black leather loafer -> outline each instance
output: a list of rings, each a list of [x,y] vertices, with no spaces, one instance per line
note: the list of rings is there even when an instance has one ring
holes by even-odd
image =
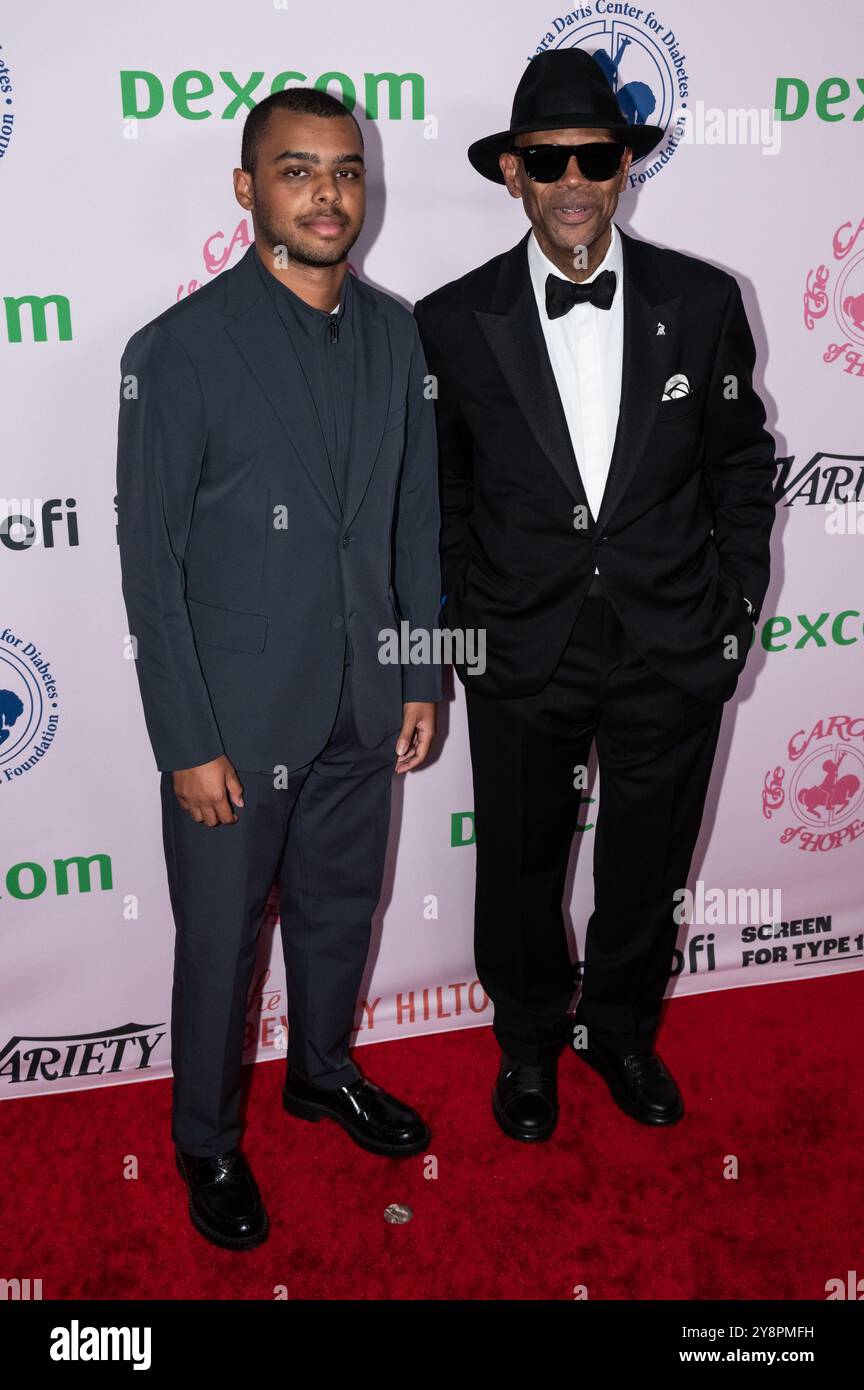
[[[244,1156],[235,1148],[214,1157],[203,1157],[187,1154],[175,1147],[176,1165],[188,1188],[190,1217],[197,1230],[211,1243],[229,1250],[253,1249],[265,1241],[269,1233],[269,1220],[254,1178]]]
[[[329,1119],[340,1125],[359,1146],[367,1151],[392,1157],[406,1157],[415,1155],[427,1149],[431,1137],[429,1129],[416,1110],[400,1101],[363,1076],[349,1085],[334,1089],[317,1087],[292,1070],[283,1089],[283,1106],[288,1113],[298,1118],[311,1121]]]
[[[547,1140],[555,1129],[558,1117],[557,1068],[555,1064],[544,1065],[523,1063],[502,1054],[498,1076],[492,1094],[493,1113],[502,1131],[510,1137],[528,1142]]]
[[[684,1115],[683,1099],[674,1078],[654,1051],[649,1047],[626,1055],[591,1042],[585,1048],[573,1048],[574,1053],[603,1077],[615,1102],[624,1113],[642,1123],[653,1125],[667,1125],[679,1121]]]

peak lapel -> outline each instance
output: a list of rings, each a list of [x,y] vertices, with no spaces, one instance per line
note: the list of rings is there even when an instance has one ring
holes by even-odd
[[[543,450],[577,503],[590,510],[570,438],[569,430],[542,331],[527,263],[527,241],[529,233],[502,260],[490,311],[474,309],[479,325],[509,385],[515,402]]]
[[[623,233],[619,230],[623,247],[624,310],[621,396],[617,429],[604,493],[597,520],[598,533],[606,526],[622,499],[638,465],[658,412],[665,383],[674,370],[678,355],[680,296],[668,297],[667,287],[654,268],[653,248]]]

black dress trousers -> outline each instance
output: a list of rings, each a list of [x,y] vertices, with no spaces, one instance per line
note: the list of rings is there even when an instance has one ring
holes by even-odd
[[[578,1021],[600,1042],[625,1053],[653,1043],[675,947],[674,890],[685,886],[702,815],[724,706],[688,695],[652,670],[634,649],[596,580],[581,609],[558,667],[542,692],[517,699],[490,699],[471,694],[469,675],[465,684],[474,781],[476,854],[475,955],[479,978],[495,1006],[494,1031],[502,1049],[518,1061],[551,1061],[570,1037],[572,1022],[566,1017],[575,989],[562,905],[568,860],[578,826],[594,822],[594,909],[588,924]],[[598,815],[586,804],[576,769],[587,764],[592,743],[596,743],[600,788]]]
[[[380,896],[388,835],[395,743],[393,734],[371,750],[360,745],[352,714],[350,667],[346,664],[337,715],[326,746],[308,766],[287,774],[285,787],[276,787],[274,774],[238,770],[245,798],[235,823],[210,827],[195,822],[178,804],[169,771],[161,779],[163,835],[170,896],[176,928],[171,1030],[173,1081],[172,1136],[179,1149],[209,1157],[236,1146],[240,1135],[240,1081],[247,998],[263,914],[273,879],[278,876],[282,942],[286,971],[289,1030],[287,1066],[318,1086],[337,1087],[350,1083],[361,1074],[347,1054],[357,998],[370,941],[372,916]]]

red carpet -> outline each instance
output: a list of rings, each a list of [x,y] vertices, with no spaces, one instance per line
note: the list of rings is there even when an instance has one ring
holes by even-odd
[[[825,1281],[862,1268],[862,981],[862,973],[717,993],[668,1004],[657,1047],[683,1089],[687,1114],[679,1125],[657,1132],[632,1121],[615,1108],[601,1079],[570,1053],[561,1057],[561,1121],[552,1141],[535,1147],[508,1140],[497,1128],[489,1107],[498,1049],[488,1028],[360,1048],[356,1055],[365,1074],[421,1108],[432,1129],[437,1179],[424,1178],[424,1156],[400,1162],[366,1154],[332,1123],[307,1124],[287,1117],[280,1105],[282,1061],[251,1067],[244,1144],[270,1212],[271,1239],[256,1251],[231,1255],[205,1243],[188,1222],[185,1191],[174,1167],[169,1131],[170,1081],[131,1084],[63,1096],[10,1100],[0,1106],[5,1165],[1,1276],[42,1278],[44,1298],[273,1299],[275,1286],[286,1285],[289,1297],[320,1299],[572,1299],[574,1286],[586,1285],[590,1299],[825,1299]],[[407,1204],[415,1214],[408,1224],[390,1225],[382,1214],[389,1203]],[[738,1180],[723,1179],[729,1154],[738,1160]],[[138,1180],[122,1176],[130,1154],[138,1160]]]

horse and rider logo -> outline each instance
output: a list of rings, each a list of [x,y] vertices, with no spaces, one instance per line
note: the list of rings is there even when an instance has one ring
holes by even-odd
[[[849,749],[841,749],[835,758],[825,759],[821,765],[824,776],[821,781],[808,785],[802,785],[800,777],[796,795],[797,802],[807,815],[821,823],[832,823],[844,815],[852,798],[856,798],[861,786],[861,780],[850,772],[839,776],[842,763],[848,757]],[[807,773],[807,765],[800,772]]]
[[[787,815],[796,818],[800,824],[785,827],[780,837],[781,843],[798,842],[798,848],[822,851],[841,847],[864,834],[864,822],[855,817],[864,797],[864,719],[851,719],[847,716],[833,716],[817,723],[809,734],[799,730],[789,741],[788,752],[792,770],[787,784],[787,769],[782,764],[765,774],[762,792],[763,816],[769,820],[784,807]]]

